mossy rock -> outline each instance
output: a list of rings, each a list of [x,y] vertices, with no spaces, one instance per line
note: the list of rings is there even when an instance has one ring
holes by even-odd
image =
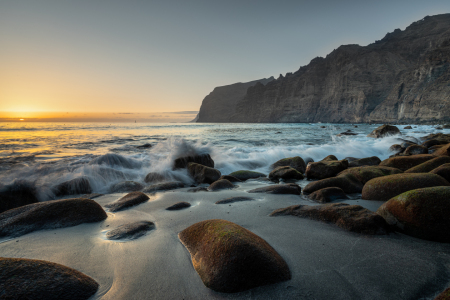
[[[392,157],[382,161],[379,166],[383,166],[395,168],[405,171],[411,168],[423,163],[436,157],[435,155],[427,154],[423,154],[419,155],[403,156],[398,156]]]
[[[221,177],[221,173],[219,170],[206,166],[196,163],[190,162],[187,166],[188,172],[194,179],[197,183],[201,184],[202,183],[206,183],[210,184],[216,181]]]
[[[377,138],[381,138],[392,135],[400,134],[400,130],[395,126],[389,125],[382,125],[372,131],[367,137]]]
[[[107,218],[107,214],[99,204],[92,200],[80,198],[71,199],[55,200],[26,205],[0,213],[0,237],[6,236],[10,236],[14,237],[38,230],[62,228],[74,226],[85,223],[99,222]]]
[[[246,170],[238,170],[240,171],[236,171],[230,174],[229,175],[239,179],[239,180],[244,181],[248,180],[249,179],[254,179],[262,177],[266,177],[268,176],[262,173]]]
[[[303,193],[312,193],[319,190],[326,188],[333,187],[337,187],[341,189],[346,193],[359,193],[362,191],[363,185],[353,174],[344,174],[339,176],[333,177],[311,182],[303,188]]]
[[[317,162],[309,163],[307,166],[305,174],[308,179],[323,179],[336,176],[340,172],[348,168],[348,161],[344,159],[340,161],[334,160],[321,161]]]
[[[304,160],[299,156],[295,156],[297,157],[292,157],[286,158],[279,160],[270,166],[272,170],[282,166],[288,166],[296,170],[301,173],[304,173],[306,169],[306,164]]]
[[[426,173],[431,171],[444,164],[449,163],[450,163],[450,157],[446,156],[440,156],[427,161],[423,163],[405,171],[405,173]]]
[[[276,184],[259,188],[253,189],[247,192],[250,193],[258,193],[277,194],[289,194],[300,195],[301,191],[301,187],[300,186],[296,184],[291,183],[289,184]]]
[[[287,166],[280,166],[271,171],[269,175],[269,179],[272,181],[277,182],[282,179],[282,180],[287,181],[293,181],[302,180],[304,177],[302,173],[291,167]]]
[[[354,160],[350,162],[349,163],[349,168],[359,167],[364,166],[376,166],[380,164],[381,160],[376,156],[371,156],[373,157],[368,157]]]
[[[346,230],[359,233],[371,235],[378,235],[387,234],[389,231],[389,227],[384,219],[380,216],[358,205],[351,205],[343,203],[334,203],[332,204],[327,204],[314,206],[302,205],[296,205],[276,210],[271,213],[270,216],[277,216],[290,215],[312,219],[328,223],[332,223]]]
[[[149,197],[145,194],[141,192],[131,192],[124,196],[118,200],[104,206],[107,208],[112,212],[116,212],[121,211],[136,205],[140,204],[149,200]]]
[[[337,177],[347,174],[351,174],[355,176],[357,180],[364,184],[368,181],[374,178],[395,174],[404,173],[400,170],[395,168],[380,166],[365,166],[359,167],[349,168],[339,173]]]
[[[400,194],[385,203],[377,210],[377,214],[381,215],[385,219],[389,225],[393,227],[398,231],[418,238],[435,241],[449,243],[450,241],[450,217],[450,186],[433,187],[416,189]]]
[[[323,159],[320,161],[336,161],[338,160],[336,156],[332,155],[329,155],[327,156]]]
[[[324,188],[316,191],[307,196],[309,197],[308,198],[315,201],[320,203],[324,203],[331,202],[338,199],[348,199],[347,195],[345,193],[341,188],[335,187],[330,187],[328,188]]]
[[[367,182],[364,186],[362,192],[362,199],[369,200],[375,200],[386,201],[405,192],[419,188],[422,188],[438,186],[450,186],[450,183],[440,176],[435,174],[427,173],[401,173],[403,174],[398,174],[375,178]]]
[[[205,285],[209,288],[218,292],[231,293],[244,291],[256,287],[288,280],[292,277],[288,266],[281,256],[264,240],[250,231],[229,221],[215,219],[217,220],[208,220],[196,223],[182,231],[178,235],[180,240],[190,253],[193,265]]]
[[[231,182],[225,179],[221,179],[214,182],[207,188],[209,192],[210,191],[217,191],[227,189],[233,189],[237,187],[236,185],[235,185]]]
[[[442,177],[448,181],[450,182],[450,163],[446,163],[448,164],[444,164],[439,167],[436,168],[429,172],[430,173],[436,174]]]
[[[438,149],[434,152],[433,151],[433,155],[438,156],[450,156],[450,144],[446,144]]]
[[[97,282],[88,276],[76,270],[56,263],[40,260],[17,258],[6,258],[0,257],[0,299],[22,299],[45,300],[59,300],[88,299],[97,292],[99,285]]]
[[[434,300],[450,300],[450,288],[448,288],[445,290],[437,296]]]

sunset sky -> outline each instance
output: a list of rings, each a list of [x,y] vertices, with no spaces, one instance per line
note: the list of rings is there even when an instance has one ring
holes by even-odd
[[[450,1],[431,0],[423,1],[408,0],[372,1],[248,1],[244,0],[206,1],[80,0],[75,1],[53,0],[0,0],[0,118],[17,118],[22,116],[37,117],[36,113],[57,118],[76,112],[95,113],[151,113],[190,112],[183,118],[190,119],[199,108],[204,97],[217,86],[275,76],[295,71],[317,56],[324,56],[342,44],[355,44],[366,45],[382,38],[386,33],[398,28],[402,29],[425,16],[450,12]]]

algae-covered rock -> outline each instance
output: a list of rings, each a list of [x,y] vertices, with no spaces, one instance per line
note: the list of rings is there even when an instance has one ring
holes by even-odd
[[[220,179],[221,173],[219,170],[199,164],[191,162],[187,166],[188,171],[189,173],[194,179],[197,183],[208,183],[210,184]]]
[[[77,299],[81,300],[88,299],[95,294],[98,288],[99,284],[90,277],[74,269],[58,264],[46,261],[21,258],[6,258],[0,257],[0,299],[12,299],[55,300],[72,300]]]
[[[376,200],[385,201],[405,192],[419,188],[422,188],[438,186],[450,186],[450,183],[440,176],[435,174],[427,173],[401,173],[403,174],[398,174],[375,178],[367,182],[364,186],[362,192],[362,199],[369,200]]]
[[[336,156],[332,155],[329,155],[327,156],[320,161],[336,161],[338,160]]]
[[[382,125],[372,131],[367,137],[378,138],[380,138],[392,135],[400,134],[400,130],[395,126],[389,125]]]
[[[181,157],[174,160],[174,169],[185,168],[187,167],[190,162],[195,163],[203,165],[209,167],[214,168],[214,164],[215,165],[213,160],[209,154],[202,154],[198,155]]]
[[[263,187],[250,190],[248,193],[258,193],[277,194],[291,194],[300,195],[301,191],[301,187],[296,184],[289,183],[291,184],[277,184]]]
[[[272,181],[277,182],[281,179],[285,181],[293,181],[302,180],[304,177],[302,173],[291,167],[287,166],[280,166],[271,171],[269,175],[269,179]]]
[[[244,291],[258,286],[276,283],[291,279],[289,267],[280,255],[264,240],[250,231],[229,221],[216,219],[199,222],[192,225],[179,233],[179,239],[190,253],[193,265],[205,285],[209,288],[218,292],[231,293]]]
[[[108,211],[115,212],[120,211],[136,205],[140,204],[149,200],[149,197],[145,194],[141,192],[131,192],[124,196],[118,200],[104,206],[110,210]]]
[[[308,198],[315,201],[320,203],[324,203],[331,202],[338,199],[348,199],[347,195],[345,193],[341,188],[335,187],[330,187],[328,188],[324,188],[316,191],[307,196],[309,197]]]
[[[282,166],[288,166],[296,170],[301,173],[304,173],[306,169],[306,164],[304,160],[299,156],[294,156],[296,157],[291,157],[278,160],[278,161],[271,165],[272,170]]]
[[[443,146],[436,150],[433,154],[437,156],[450,156],[450,144],[447,144]]]
[[[450,182],[450,163],[446,163],[448,164],[444,164],[439,167],[436,168],[429,172],[430,173],[436,174],[439,175],[445,179]]]
[[[31,232],[39,230],[61,228],[74,226],[85,223],[99,222],[107,218],[107,215],[100,205],[92,200],[80,198],[55,200],[26,205],[0,213],[0,237],[5,236],[19,236]]]
[[[450,212],[450,186],[438,186],[411,190],[396,196],[385,203],[377,210],[377,214],[381,215],[386,221],[398,231],[416,237],[423,239],[441,242],[450,242],[450,220],[449,216]]]
[[[427,161],[423,163],[405,171],[405,173],[426,173],[431,171],[444,164],[449,163],[450,163],[450,157],[446,156],[440,156]]]
[[[336,187],[341,188],[344,192],[349,193],[359,193],[362,191],[363,185],[354,175],[350,174],[344,174],[339,176],[333,177],[311,182],[303,188],[303,193],[312,193],[321,189],[331,187]]]
[[[365,166],[377,166],[382,161],[376,156],[371,156],[373,157],[368,157],[354,160],[350,162],[349,163],[348,167],[351,168]]]
[[[399,169],[403,171],[405,171],[413,167],[432,159],[436,157],[435,155],[427,154],[420,154],[422,155],[400,156],[392,157],[382,161],[379,165],[382,166],[391,167]]]
[[[105,237],[110,240],[120,240],[122,239],[133,240],[143,236],[149,231],[155,228],[155,223],[148,221],[136,221],[138,222],[127,223],[107,232]]]
[[[246,170],[238,170],[240,171],[236,171],[230,174],[229,175],[237,178],[242,181],[245,181],[249,179],[254,179],[262,177],[268,177],[264,174],[259,172],[257,172]]]
[[[450,300],[450,288],[448,288],[445,290],[437,296],[434,300]]]
[[[217,191],[227,189],[232,189],[238,187],[231,182],[225,179],[221,179],[214,182],[207,188],[209,192],[210,191]]]
[[[351,174],[355,176],[357,180],[364,184],[368,181],[374,178],[395,174],[404,173],[400,170],[395,168],[380,166],[364,166],[360,167],[349,168],[339,173],[338,176],[339,177],[346,174]]]
[[[305,174],[308,179],[323,179],[335,176],[340,172],[348,168],[348,161],[344,159],[340,161],[334,160],[323,160],[318,162],[308,163]]]
[[[276,210],[271,213],[270,216],[276,216],[291,215],[299,217],[303,217],[328,223],[332,223],[346,230],[359,233],[374,235],[385,234],[389,231],[389,227],[384,219],[378,215],[358,205],[352,205],[341,203],[334,203],[314,206],[302,205],[296,205]]]

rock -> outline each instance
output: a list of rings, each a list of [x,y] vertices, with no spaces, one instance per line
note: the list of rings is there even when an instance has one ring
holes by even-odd
[[[110,240],[120,240],[122,239],[133,240],[145,235],[149,231],[155,228],[155,224],[153,222],[145,221],[139,221],[137,222],[127,223],[107,232],[105,237]]]
[[[143,185],[137,182],[133,181],[123,181],[125,182],[120,182],[115,184],[111,186],[110,191],[112,193],[121,193],[128,192],[139,191],[143,189],[144,187]]]
[[[336,135],[339,136],[350,136],[357,135],[357,133],[347,132],[342,132]]]
[[[144,179],[144,182],[147,183],[155,183],[162,182],[166,180],[165,176],[159,173],[155,172],[149,172]]]
[[[95,158],[88,163],[91,165],[105,165],[110,167],[115,166],[131,169],[137,167],[138,163],[121,155],[113,153],[109,153]]]
[[[405,149],[404,153],[408,155],[426,154],[428,153],[428,148],[423,146],[414,144],[409,146]]]
[[[200,164],[194,163],[189,163],[187,167],[189,173],[194,179],[197,183],[208,183],[210,184],[220,179],[221,173],[219,170],[205,166]]]
[[[430,134],[421,138],[421,140],[423,140],[425,142],[432,140],[436,140],[440,142],[442,144],[446,144],[450,143],[450,134],[436,133],[438,134]]]
[[[440,176],[435,174],[427,173],[401,173],[403,174],[398,174],[375,178],[367,182],[364,186],[362,192],[362,199],[369,200],[376,200],[385,201],[405,192],[415,189],[438,186],[450,186],[450,183]]]
[[[291,194],[300,195],[301,189],[297,184],[289,183],[291,184],[277,184],[259,188],[253,189],[247,192],[250,193],[257,193],[278,194]]]
[[[338,178],[346,174],[351,174],[355,176],[357,180],[363,184],[370,180],[374,178],[395,174],[404,173],[400,170],[395,168],[380,166],[364,166],[362,167],[356,167],[347,169],[339,173]]]
[[[301,180],[305,177],[300,172],[293,168],[288,166],[280,166],[271,171],[269,175],[269,179],[272,181],[277,182],[281,179],[285,181],[294,181]]]
[[[292,157],[286,158],[279,160],[273,164],[271,166],[271,170],[275,169],[278,167],[284,166],[288,166],[296,170],[301,173],[304,173],[306,169],[306,164],[304,160],[299,156],[295,156],[297,157]]]
[[[236,171],[230,174],[229,175],[237,178],[242,181],[245,181],[249,179],[253,179],[263,177],[267,177],[265,174],[257,172],[246,170],[239,170],[241,171]]]
[[[86,194],[81,196],[80,198],[90,199],[94,199],[104,195],[105,194],[94,193],[90,193],[92,194]]]
[[[336,160],[323,160],[318,162],[310,163],[307,166],[305,174],[308,179],[323,179],[335,176],[340,172],[348,168],[348,161],[344,159],[340,161]]]
[[[1,299],[10,299],[63,300],[70,300],[77,299],[81,300],[88,299],[98,291],[99,284],[90,277],[74,269],[58,264],[46,261],[21,258],[8,258],[0,257],[0,295]]]
[[[448,164],[444,164],[434,169],[429,172],[430,173],[436,174],[442,177],[448,181],[449,183],[450,181],[450,163],[446,163]]]
[[[430,139],[432,140],[428,140],[422,143],[422,147],[423,146],[427,148],[429,148],[433,146],[439,145],[443,145],[447,144],[447,141],[443,141],[435,139]]]
[[[348,167],[351,168],[355,167],[368,166],[378,166],[381,161],[378,157],[374,156],[365,158],[355,160],[349,163]]]
[[[438,130],[443,130],[443,128],[439,126],[438,126],[434,128]]]
[[[173,204],[173,205],[166,208],[166,210],[179,210],[190,207],[191,205],[190,203],[186,202],[180,202]]]
[[[320,126],[320,128],[326,128],[326,126],[322,126],[324,125]]]
[[[187,168],[187,167],[190,162],[200,164],[211,168],[214,168],[214,162],[212,158],[211,158],[209,154],[202,154],[200,155],[182,157],[175,159],[174,164],[174,169]]]
[[[378,138],[382,138],[387,136],[401,134],[399,129],[395,126],[389,125],[383,125],[378,127],[370,133],[367,137]]]
[[[94,174],[93,175],[97,177],[96,175],[104,179],[105,182],[120,181],[124,181],[127,179],[124,172],[113,169],[113,168],[101,166],[92,166],[92,170]]]
[[[142,145],[136,146],[136,148],[141,149],[147,149],[152,147],[152,145],[148,143]]]
[[[341,188],[344,192],[349,193],[359,193],[362,191],[363,185],[354,175],[350,174],[344,174],[342,175],[328,178],[312,182],[305,186],[303,190],[304,193],[312,193],[321,189],[332,187],[336,187]]]
[[[434,187],[414,189],[396,196],[380,206],[376,213],[380,215],[396,230],[408,235],[427,240],[450,243],[450,220],[449,216],[450,212],[450,186],[439,186]]]
[[[450,298],[450,288],[448,288],[445,290],[437,296],[434,300],[449,300]]]
[[[440,156],[427,161],[405,171],[405,173],[427,173],[440,166],[447,163],[450,163],[450,157],[444,156]]]
[[[441,127],[444,129],[450,129],[450,124],[446,124]]]
[[[336,156],[332,155],[328,155],[328,156],[321,160],[322,161],[336,161],[338,160]]]
[[[450,144],[447,144],[443,146],[436,150],[433,154],[433,155],[438,156],[450,156]]]
[[[387,234],[389,231],[389,227],[384,219],[380,216],[358,205],[350,205],[342,203],[335,203],[331,204],[327,204],[314,206],[300,205],[294,205],[286,208],[278,209],[272,212],[269,216],[279,216],[290,215],[312,219],[328,223],[332,223],[346,230],[359,233],[371,235],[378,235]]]
[[[379,166],[383,166],[395,168],[405,171],[411,168],[436,157],[436,156],[429,154],[420,154],[422,155],[400,156],[396,157],[392,157],[382,161],[379,165]]]
[[[129,193],[118,200],[104,206],[110,210],[108,211],[115,212],[120,211],[136,205],[140,204],[149,200],[149,197],[145,194],[141,192],[135,191],[137,192],[133,192]]]
[[[224,179],[225,179],[231,182],[241,182],[243,181],[233,176],[227,175],[222,175],[219,179],[219,180]]]
[[[409,141],[405,141],[401,143],[401,147],[405,149],[405,151],[408,147],[412,146],[417,145],[416,143]],[[421,154],[423,153],[419,153],[417,154]],[[410,155],[409,153],[408,155]]]
[[[256,199],[249,197],[237,196],[239,197],[233,197],[217,201],[215,204],[227,204],[237,202],[248,201],[252,201]]]
[[[348,161],[350,163],[354,161],[359,160],[359,158],[351,157],[345,157],[344,159]]]
[[[402,129],[412,129],[412,127],[410,126],[406,126]]]
[[[225,179],[221,179],[223,180],[218,180],[212,183],[207,189],[209,191],[217,191],[225,189],[232,189],[237,187],[232,183],[229,181]]]
[[[276,283],[291,279],[289,267],[280,255],[264,240],[250,231],[234,223],[223,220],[206,220],[192,225],[179,233],[179,239],[190,253],[193,265],[205,285],[214,291],[228,293],[241,292],[258,286]]]
[[[344,192],[341,188],[335,187],[330,187],[328,188],[324,188],[316,191],[307,196],[309,197],[308,198],[317,202],[322,203],[330,202],[339,199],[348,199],[347,195]]]
[[[388,149],[392,152],[399,153],[404,151],[406,149],[404,148],[400,145],[399,144],[395,144],[393,145]]]
[[[193,193],[205,191],[206,192],[209,190],[205,187],[198,187],[196,188],[188,189],[187,192],[193,192]]]
[[[172,181],[174,182],[167,182],[151,185],[144,188],[143,192],[146,193],[153,194],[157,192],[172,190],[185,187],[184,186],[184,183],[176,181]]]
[[[92,193],[92,189],[88,179],[86,176],[81,176],[83,177],[78,177],[68,181],[63,182],[59,184],[55,187],[53,189],[55,196],[73,195],[78,194],[82,194],[86,193],[88,194]]]
[[[12,184],[4,186],[0,186],[0,213],[15,208],[30,204],[37,203],[38,201],[35,188],[32,183],[21,180],[16,180]]]
[[[74,226],[85,223],[89,223],[102,221],[107,218],[107,215],[100,205],[92,200],[80,198],[69,199],[55,200],[31,204],[8,210],[0,214],[0,237],[6,236],[17,237],[37,230],[61,228]]]

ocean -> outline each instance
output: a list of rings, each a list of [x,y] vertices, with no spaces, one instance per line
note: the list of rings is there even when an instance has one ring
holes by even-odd
[[[412,130],[403,129],[406,125],[398,126],[403,135],[377,139],[366,137],[370,132],[381,124],[235,124],[179,123],[46,123],[0,123],[0,185],[7,185],[19,180],[35,185],[40,201],[53,199],[52,187],[62,182],[81,176],[87,177],[95,193],[107,193],[112,185],[120,181],[131,180],[144,184],[144,177],[150,172],[159,172],[174,180],[180,180],[189,185],[194,183],[185,170],[172,170],[173,160],[182,156],[209,153],[215,162],[215,166],[224,175],[239,170],[252,170],[268,174],[271,164],[282,158],[296,156],[317,161],[331,154],[340,159],[351,157],[359,158],[377,156],[382,160],[393,154],[388,150],[392,144],[401,143],[401,139],[416,141],[427,134],[441,132],[450,134],[450,129],[439,130],[430,125],[414,125]],[[94,158],[110,153],[117,163],[106,165],[92,163]],[[350,132],[356,135],[336,136],[343,132]]]

